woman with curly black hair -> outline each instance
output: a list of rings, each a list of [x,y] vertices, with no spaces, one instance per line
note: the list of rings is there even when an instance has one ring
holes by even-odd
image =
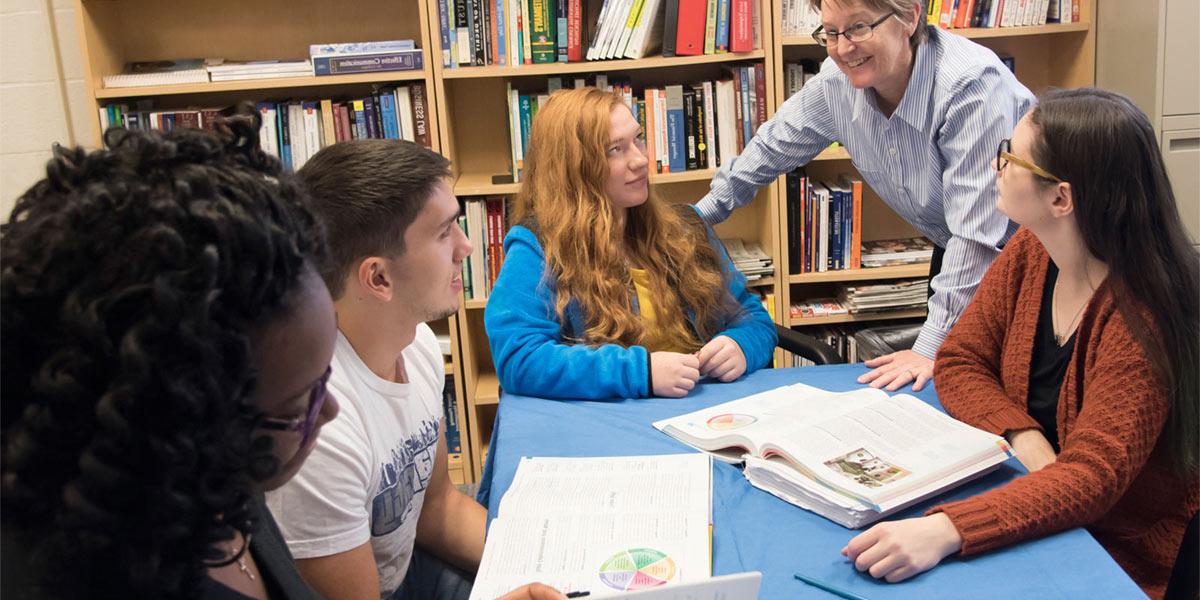
[[[109,130],[102,151],[56,148],[45,177],[19,198],[0,239],[0,391],[3,395],[2,487],[4,595],[65,598],[283,598],[312,596],[296,572],[260,494],[291,478],[311,449],[321,426],[336,415],[337,403],[324,392],[336,328],[330,296],[311,263],[323,250],[323,237],[295,182],[258,148],[257,114],[229,118],[218,134],[184,129],[167,133]]]

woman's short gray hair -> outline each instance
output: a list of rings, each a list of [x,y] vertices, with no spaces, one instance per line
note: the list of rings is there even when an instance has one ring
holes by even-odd
[[[915,48],[926,40],[927,36],[925,16],[927,15],[927,0],[832,0],[840,4],[858,4],[877,13],[890,12],[899,16],[904,16],[910,14],[914,4],[920,4],[920,20],[914,32],[910,37],[910,45]],[[808,0],[809,4],[817,11],[821,10],[822,0]]]

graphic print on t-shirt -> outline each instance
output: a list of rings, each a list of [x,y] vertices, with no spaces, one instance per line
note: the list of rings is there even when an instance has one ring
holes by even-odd
[[[411,517],[413,498],[426,489],[436,459],[438,436],[438,424],[436,420],[426,420],[414,435],[403,440],[391,452],[391,461],[381,466],[380,489],[372,500],[371,517],[371,536],[383,536],[395,530]]]

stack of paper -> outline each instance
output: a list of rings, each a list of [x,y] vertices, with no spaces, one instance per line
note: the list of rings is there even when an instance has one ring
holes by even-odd
[[[221,59],[197,59],[162,60],[158,61],[134,62],[127,64],[124,73],[103,76],[104,88],[117,88],[198,83],[208,83],[209,75],[205,65],[220,63]]]
[[[735,268],[745,276],[750,281],[773,275],[774,271],[772,258],[764,252],[758,244],[745,242],[739,238],[721,239]]]
[[[926,306],[928,298],[928,279],[916,279],[914,280],[900,280],[884,284],[845,286],[839,296],[840,303],[853,313],[912,309]]]
[[[960,422],[909,395],[889,396],[881,390],[868,388],[842,393],[833,393],[797,383],[655,423],[655,427],[677,439],[729,461],[745,460],[745,476],[754,486],[852,529],[860,527],[992,470],[1013,455],[1004,439]]]
[[[313,70],[311,61],[307,59],[295,60],[232,61],[223,61],[219,64],[211,65],[207,68],[213,82],[224,81],[313,76]]]
[[[863,268],[920,263],[930,261],[933,253],[933,245],[929,240],[919,237],[913,238],[869,241],[863,242],[861,254]]]
[[[704,454],[608,458],[523,458],[488,533],[484,554],[470,599],[492,599],[529,582],[539,581],[565,592],[589,592],[589,598],[615,597],[634,591],[708,579],[711,575],[711,460]]]

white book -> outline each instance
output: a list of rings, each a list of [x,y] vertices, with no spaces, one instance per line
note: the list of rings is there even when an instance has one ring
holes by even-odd
[[[506,82],[508,105],[508,109],[513,178],[514,182],[520,181],[520,174],[523,169],[523,143],[521,132],[519,96],[519,91],[512,88],[511,82]]]
[[[466,210],[468,229],[467,234],[473,245],[471,260],[471,277],[474,299],[485,299],[490,291],[486,281],[486,248],[487,244],[486,221],[486,208],[485,201],[479,197],[466,201]]]
[[[470,596],[472,600],[492,599],[530,582],[539,581],[565,592],[589,592],[589,598],[621,598],[641,588],[653,587],[662,593],[684,584],[707,581],[711,578],[711,517],[712,463],[708,455],[692,453],[656,456],[581,458],[523,458],[490,526],[480,567]]]
[[[601,25],[602,29],[601,33],[602,39],[596,54],[596,59],[601,60],[609,57],[610,51],[619,37],[632,5],[633,0],[615,0],[615,3],[605,20]]]
[[[716,113],[716,121],[718,129],[719,153],[719,166],[723,166],[737,154],[736,135],[736,114],[734,82],[730,80],[717,80],[716,85],[717,102]]]
[[[322,143],[321,118],[320,110],[315,103],[311,103],[306,106],[302,107],[305,137],[306,161],[316,154],[321,149]]]
[[[292,166],[294,171],[300,170],[307,158],[306,140],[304,118],[302,105],[296,102],[286,104],[287,111],[289,139],[291,151]]]
[[[522,49],[522,42],[517,25],[524,3],[519,0],[507,0],[507,14],[505,15],[506,39],[508,46],[508,52],[506,57],[510,66],[520,66],[522,63],[520,56]]]
[[[610,59],[624,56],[627,46],[640,18],[644,3],[635,0],[631,4],[630,10],[627,18],[622,25],[615,43],[606,57]]]
[[[665,12],[664,7],[665,3],[661,0],[644,0],[643,8],[636,28],[624,53],[624,58],[640,59],[659,51],[661,45]]]
[[[824,272],[828,270],[829,245],[829,234],[830,192],[821,182],[815,182],[813,188],[813,192],[818,208],[817,216],[819,220],[817,264],[817,272]]]
[[[396,88],[394,95],[396,99],[396,108],[401,131],[401,139],[412,142],[416,142],[415,133],[415,127],[413,121],[411,96],[409,86],[401,86]]]
[[[705,122],[705,132],[703,132],[707,164],[710,169],[717,168],[716,149],[716,130],[714,120],[715,116],[714,89],[711,81],[704,81],[702,84],[703,106]]]
[[[658,159],[662,168],[662,172],[669,172],[669,150],[666,99],[666,90],[661,88],[656,90],[657,99],[655,105],[657,113],[655,121],[656,123],[656,150],[658,155]]]
[[[728,460],[745,460],[745,476],[754,486],[852,529],[862,526],[991,471],[1014,454],[1003,438],[959,422],[909,394],[892,396],[871,387],[837,394],[802,384],[793,384],[655,423],[656,428],[679,440]]]

